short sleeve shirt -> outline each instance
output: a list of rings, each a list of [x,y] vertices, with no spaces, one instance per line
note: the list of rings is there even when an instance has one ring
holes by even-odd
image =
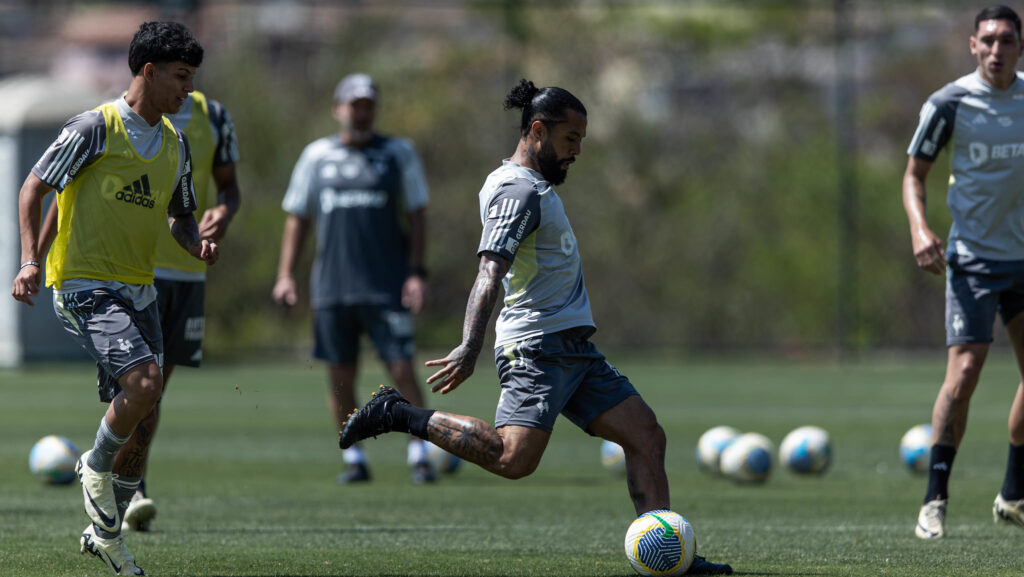
[[[917,129],[908,149],[908,155],[933,163],[943,148],[950,149],[951,176],[947,202],[953,221],[949,236],[947,249],[950,253],[996,260],[1024,260],[1024,76],[1018,72],[1016,81],[1006,90],[994,89],[975,72],[958,79],[932,94],[922,108]]]
[[[315,221],[317,245],[312,271],[311,302],[314,309],[339,305],[368,304],[400,306],[402,287],[408,275],[409,241],[406,226],[408,212],[424,208],[428,201],[428,190],[419,159],[411,143],[403,139],[375,135],[368,145],[361,147],[348,146],[337,136],[321,138],[306,147],[295,165],[282,206],[287,213]]]
[[[483,231],[477,253],[492,252],[513,263],[503,280],[505,300],[496,324],[496,347],[528,338],[581,326],[594,327],[576,239],[561,201],[553,187],[537,172],[506,160],[500,167],[489,175],[479,195]]]

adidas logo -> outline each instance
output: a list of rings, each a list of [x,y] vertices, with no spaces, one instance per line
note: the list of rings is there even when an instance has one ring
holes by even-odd
[[[131,184],[122,188],[115,196],[116,199],[128,203],[152,209],[155,203],[151,193],[148,175],[143,174],[141,178],[136,180]]]

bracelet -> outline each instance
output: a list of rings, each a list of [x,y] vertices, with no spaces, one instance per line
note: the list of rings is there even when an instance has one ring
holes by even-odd
[[[23,263],[22,263],[19,269],[23,269],[27,267],[28,266],[34,266],[38,268],[40,268],[40,263],[36,261],[28,261]]]

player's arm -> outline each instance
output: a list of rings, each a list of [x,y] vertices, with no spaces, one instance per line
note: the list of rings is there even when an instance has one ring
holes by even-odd
[[[436,383],[432,388],[433,392],[449,393],[470,377],[474,371],[477,359],[482,349],[488,323],[501,291],[501,282],[511,266],[511,262],[500,255],[490,252],[483,252],[480,257],[478,273],[468,299],[464,321],[462,343],[448,354],[445,358],[426,362],[425,366],[436,366],[443,367],[427,379],[428,384]]]
[[[926,180],[933,163],[913,156],[909,156],[902,184],[903,204],[909,223],[914,257],[919,268],[937,275],[945,272],[946,260],[941,240],[928,226],[926,216]]]
[[[424,264],[426,239],[426,208],[422,207],[408,212],[409,250],[409,275],[403,285],[402,294],[402,304],[416,314],[422,310],[426,294],[426,269]]]
[[[34,174],[30,173],[24,182],[19,194],[19,221],[21,244],[21,266],[12,284],[12,296],[19,301],[34,307],[32,296],[38,294],[41,276],[38,247],[40,228],[42,198],[52,190],[51,186]]]
[[[43,220],[38,243],[37,252],[40,257],[44,259],[57,234],[58,222],[58,204],[55,199],[51,203],[46,215]]]
[[[310,228],[310,219],[293,214],[287,217],[282,238],[282,243],[276,279],[272,294],[275,301],[281,306],[290,307],[297,303],[297,291],[294,272]]]
[[[200,236],[198,223],[195,219],[193,210],[196,206],[193,177],[191,170],[191,158],[187,139],[183,133],[178,130],[179,158],[179,172],[176,186],[167,209],[168,218],[171,234],[178,244],[194,257],[211,265],[215,264],[219,257],[219,251],[215,242]]]
[[[213,167],[212,174],[218,193],[218,204],[205,211],[199,224],[200,236],[217,241],[221,240],[225,234],[230,223],[240,206],[241,200],[234,163]]]

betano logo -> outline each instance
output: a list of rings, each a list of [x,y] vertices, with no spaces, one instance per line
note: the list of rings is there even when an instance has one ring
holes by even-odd
[[[151,209],[155,206],[155,202],[152,196],[149,182],[148,175],[144,174],[130,185],[124,187],[116,193],[115,197],[117,200]]]

